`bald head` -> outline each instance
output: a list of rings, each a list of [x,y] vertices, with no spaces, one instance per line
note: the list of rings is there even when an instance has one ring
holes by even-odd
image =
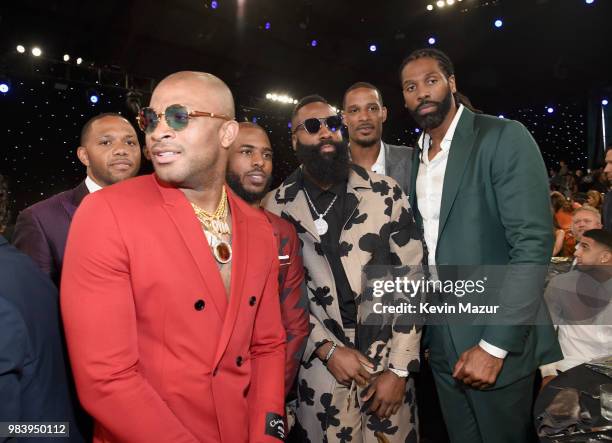
[[[226,84],[216,76],[206,73],[185,71],[170,75],[159,83],[152,94],[150,106],[157,113],[165,113],[170,106],[179,105],[186,107],[191,114],[185,126],[176,128],[164,118],[150,131],[146,133],[146,141],[156,173],[163,181],[178,187],[186,192],[202,192],[206,189],[221,189],[225,179],[228,151],[238,132],[238,124],[234,119],[235,112],[232,94]],[[220,115],[226,115],[230,120]]]
[[[215,109],[195,109],[195,110],[225,114],[235,119],[235,109],[233,96],[228,86],[219,78],[209,73],[193,71],[182,71],[172,74],[164,78],[156,87],[153,93],[153,97],[161,92],[165,92],[174,90],[179,91],[189,90],[196,100],[200,97],[206,97],[206,101]],[[177,104],[183,104],[188,105],[187,103],[177,102]]]

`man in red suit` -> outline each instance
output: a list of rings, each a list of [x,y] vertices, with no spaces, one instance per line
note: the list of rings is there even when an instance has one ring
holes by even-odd
[[[262,208],[261,209],[272,225],[277,245],[280,264],[279,283],[279,294],[281,302],[281,315],[287,338],[287,349],[285,375],[285,390],[289,401],[294,397],[291,392],[305,346],[305,341],[309,334],[309,322],[308,301],[304,284],[304,270],[300,244],[295,229],[291,223]],[[226,177],[227,183],[235,193],[254,208],[260,208],[261,201],[270,189],[273,169],[273,152],[269,138],[265,130],[259,125],[248,122],[240,122],[238,135],[230,149],[229,162]]]
[[[156,174],[128,180],[86,197],[75,215],[68,238],[62,281],[61,304],[71,362],[80,399],[96,423],[94,442],[266,442],[283,441],[285,334],[281,321],[277,282],[279,266],[272,230],[264,214],[243,202],[224,186],[228,150],[238,132],[231,92],[219,78],[204,73],[180,72],[165,78],[154,91],[150,108],[144,108],[139,116]]]

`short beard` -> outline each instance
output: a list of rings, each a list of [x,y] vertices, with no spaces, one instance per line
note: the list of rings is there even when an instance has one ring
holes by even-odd
[[[425,101],[419,104],[419,106],[414,110],[409,110],[412,117],[420,128],[426,130],[435,129],[441,125],[451,109],[452,99],[452,93],[449,87],[448,92],[444,99],[440,102],[430,101]],[[418,112],[419,108],[427,104],[435,104],[437,106],[435,111],[421,116]]]
[[[240,180],[240,176],[228,170],[226,173],[226,181],[229,186],[232,190],[235,193],[242,199],[249,204],[259,203],[265,196],[268,192],[271,186],[273,178],[272,176],[269,176],[267,181],[262,191],[258,192],[251,192],[246,190],[243,186]]]
[[[381,141],[381,139],[375,136],[374,137],[361,139],[357,138],[352,139],[352,142],[362,148],[368,149],[374,147],[377,143]]]
[[[350,168],[350,164],[348,152],[348,142],[344,140],[340,141],[335,141],[327,140],[314,145],[309,145],[303,144],[298,140],[296,143],[296,156],[303,166],[306,173],[310,177],[319,185],[326,186],[331,185],[345,181],[348,177]],[[330,144],[336,147],[335,152],[331,153],[322,154],[320,150],[322,145]]]

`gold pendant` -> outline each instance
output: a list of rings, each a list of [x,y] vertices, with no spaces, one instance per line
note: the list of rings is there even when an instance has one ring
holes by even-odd
[[[212,247],[215,258],[218,262],[222,264],[226,264],[231,261],[232,257],[232,249],[229,243],[220,240],[217,244]]]

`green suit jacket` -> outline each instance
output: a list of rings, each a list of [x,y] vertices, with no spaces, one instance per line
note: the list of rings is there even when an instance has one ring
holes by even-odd
[[[444,178],[435,265],[512,265],[505,278],[498,281],[500,309],[512,318],[523,319],[542,307],[543,271],[549,262],[553,245],[551,212],[549,205],[547,173],[538,146],[526,128],[518,122],[475,113],[464,108],[453,137]],[[448,326],[456,354],[448,356],[451,369],[460,354],[467,349],[478,344],[481,339],[509,352],[495,387],[507,385],[533,372],[539,365],[562,359],[562,354],[552,325],[485,325],[465,326],[449,322]],[[418,224],[422,227],[422,220],[416,199],[416,179],[420,164],[420,151],[416,148],[413,158],[410,201]]]

